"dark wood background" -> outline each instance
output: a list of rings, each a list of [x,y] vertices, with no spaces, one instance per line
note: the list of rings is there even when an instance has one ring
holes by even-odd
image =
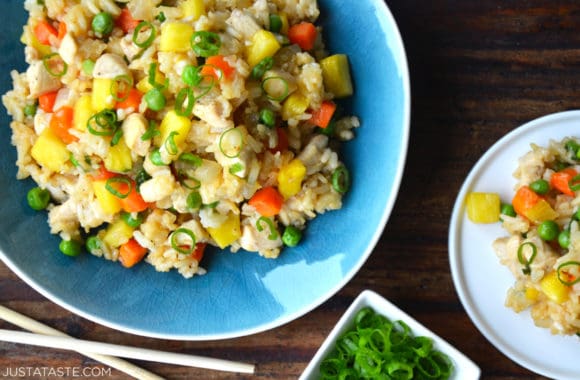
[[[247,337],[215,342],[175,342],[134,336],[109,329],[83,319],[47,301],[0,264],[0,303],[80,338],[257,363],[257,373],[254,377],[143,362],[137,364],[170,379],[296,379],[303,370],[331,328],[355,297],[364,289],[373,289],[392,301],[464,352],[482,368],[482,379],[543,379],[509,360],[490,344],[477,330],[462,308],[452,283],[448,260],[447,235],[451,210],[462,181],[480,156],[503,135],[525,122],[546,114],[580,107],[580,2],[536,0],[504,1],[444,0],[386,0],[398,23],[407,49],[412,83],[412,124],[407,164],[398,200],[384,233],[368,262],[350,283],[328,301],[304,317],[273,330]],[[75,353],[0,343],[0,371],[8,367],[54,366],[65,367],[100,365]],[[112,378],[126,378],[122,373],[113,370]],[[1,321],[0,328],[13,328]]]

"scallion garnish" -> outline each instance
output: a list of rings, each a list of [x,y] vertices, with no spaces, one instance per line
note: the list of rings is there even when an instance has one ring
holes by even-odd
[[[166,16],[165,16],[164,12],[160,12],[155,18],[161,23],[162,23],[166,20]]]
[[[123,177],[117,176],[119,177],[113,177],[106,180],[105,186],[106,190],[115,196],[122,199],[126,198],[130,194],[132,190],[132,184],[130,178]]]
[[[196,238],[193,232],[186,228],[177,228],[172,234],[170,239],[172,248],[178,252],[182,254],[187,255],[193,253],[195,249],[196,243]]]
[[[148,128],[145,133],[141,136],[141,140],[144,141],[149,140],[160,134],[160,132],[157,128],[157,123],[153,120],[149,120],[149,124]]]
[[[252,79],[259,80],[263,77],[265,73],[273,67],[274,61],[272,57],[267,57],[262,60],[252,69],[251,76]]]
[[[150,157],[150,162],[157,166],[163,166],[168,165],[164,162],[159,149],[155,149],[151,152]]]
[[[572,191],[576,191],[580,190],[580,175],[576,175],[568,182],[569,186]]]
[[[275,240],[277,239],[279,235],[277,230],[276,227],[271,219],[267,217],[261,216],[256,222],[256,229],[261,233],[264,229],[263,224],[266,224],[270,231],[270,233],[268,237],[269,240]]]
[[[152,86],[157,89],[163,90],[167,88],[169,84],[169,80],[166,78],[164,83],[159,83],[155,80],[157,80],[156,76],[157,72],[157,64],[158,63],[154,62],[150,64],[148,71],[148,83]]]
[[[521,244],[518,248],[517,252],[517,256],[519,263],[523,265],[522,272],[523,274],[527,275],[531,274],[531,270],[530,266],[534,260],[536,256],[537,252],[537,248],[535,244],[531,242],[526,242]],[[532,251],[528,258],[524,254],[524,249],[529,246]]]
[[[564,271],[565,268],[570,267],[576,267],[577,270],[580,271],[580,262],[576,261],[568,261],[563,263],[558,266],[557,271],[558,280],[563,284],[567,286],[571,286],[579,282],[580,282],[580,276],[574,276]]]
[[[199,209],[202,205],[202,199],[200,193],[196,191],[192,191],[188,196],[186,200],[187,207],[190,209],[195,210]]]
[[[184,187],[190,190],[196,190],[200,188],[201,186],[201,182],[196,178],[192,176],[185,171],[181,171],[177,174],[179,174],[180,182]]]
[[[234,127],[227,130],[222,133],[219,140],[219,148],[221,152],[225,157],[230,158],[235,158],[239,156],[243,148],[244,142],[243,134],[239,129]]]
[[[113,136],[118,128],[117,116],[114,110],[109,109],[105,109],[90,117],[87,123],[87,128],[90,133],[94,135],[101,136]]]
[[[202,165],[203,161],[202,158],[192,153],[186,152],[187,153],[183,153],[179,156],[178,161],[179,161],[193,165],[194,167],[198,167]]]
[[[68,69],[68,65],[62,58],[58,53],[52,53],[45,56],[42,60],[44,66],[48,73],[52,76],[57,77],[61,77],[66,74]]]
[[[190,117],[193,111],[194,103],[195,103],[195,99],[192,89],[187,87],[180,90],[177,95],[175,100],[175,104],[174,108],[176,113],[180,116]]]
[[[235,162],[229,169],[229,173],[234,175],[239,172],[243,170],[244,168],[243,164],[239,162]]]
[[[164,142],[165,148],[168,153],[172,155],[176,155],[178,152],[178,148],[174,138],[174,137],[180,133],[176,131],[172,131],[168,136]]]
[[[120,102],[125,101],[128,97],[131,89],[133,85],[133,78],[128,75],[120,75],[115,77],[113,82],[111,83],[110,92],[115,101]]]
[[[206,58],[212,56],[217,55],[221,46],[221,41],[220,37],[217,33],[206,31],[197,31],[192,35],[191,40],[191,45],[194,52],[197,56],[205,57]]]
[[[347,170],[345,166],[340,166],[334,170],[331,177],[331,181],[333,189],[339,193],[344,194],[349,190],[350,186],[350,174],[348,170]]]
[[[272,76],[263,80],[261,84],[261,88],[266,95],[268,99],[280,102],[287,98],[289,94],[289,85],[287,80],[281,77],[277,76]]]
[[[117,128],[111,140],[110,145],[113,146],[117,145],[122,137],[123,135],[123,131],[121,128]]]
[[[153,42],[156,36],[156,30],[152,23],[147,21],[141,21],[134,30],[133,33],[132,40],[135,45],[143,49],[149,48]],[[140,30],[149,28],[149,35],[142,41],[139,40],[139,33],[142,31]]]

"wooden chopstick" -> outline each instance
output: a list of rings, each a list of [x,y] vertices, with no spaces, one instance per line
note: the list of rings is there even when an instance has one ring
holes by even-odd
[[[70,336],[58,330],[37,321],[29,317],[1,305],[0,306],[0,318],[16,326],[34,333],[50,336],[56,336],[60,337],[71,338]],[[122,359],[112,356],[78,351],[83,355],[116,369],[138,379],[151,380],[162,380],[163,378],[155,374]]]
[[[167,352],[135,347],[118,345],[93,341],[83,340],[69,337],[53,336],[45,336],[32,333],[0,329],[0,341],[27,344],[45,347],[94,353],[101,354],[108,354],[116,356],[141,360],[181,365],[223,371],[243,373],[254,373],[254,365],[211,358],[177,353]]]

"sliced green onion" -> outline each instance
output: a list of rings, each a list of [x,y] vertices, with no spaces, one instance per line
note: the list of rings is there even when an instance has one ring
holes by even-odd
[[[199,192],[195,191],[189,194],[186,200],[187,207],[190,209],[195,210],[199,209],[202,205],[202,198]]]
[[[166,20],[166,16],[165,16],[164,12],[160,12],[155,18],[161,23],[162,23]]]
[[[141,136],[141,140],[144,141],[149,140],[155,137],[156,136],[160,135],[160,131],[157,129],[157,125],[155,121],[153,120],[149,120],[149,124],[148,128],[145,133]]]
[[[534,260],[537,254],[537,248],[535,244],[531,242],[525,242],[520,245],[517,252],[517,256],[519,263],[525,267],[522,270],[523,274],[527,275],[531,274],[531,270],[530,266]],[[531,254],[528,259],[524,255],[524,250],[528,245],[531,249]]]
[[[114,146],[118,144],[123,135],[123,131],[121,128],[117,128],[117,129],[113,135],[112,140],[111,138],[110,146]]]
[[[132,40],[135,45],[143,49],[148,48],[152,44],[155,39],[156,35],[156,30],[154,26],[151,22],[145,21],[141,21],[137,26],[133,32]],[[139,34],[143,28],[149,28],[149,35],[142,41],[139,40]]]
[[[205,208],[213,209],[213,208],[217,207],[217,206],[219,203],[219,201],[214,201],[214,202],[207,204],[201,205]]]
[[[261,84],[262,91],[266,94],[267,98],[271,100],[280,102],[287,98],[289,94],[289,85],[287,80],[281,77],[277,76],[272,76],[263,80]]]
[[[61,77],[66,74],[68,69],[68,65],[62,58],[58,53],[52,53],[45,56],[42,60],[44,66],[48,73],[52,76],[57,77]]]
[[[121,215],[121,219],[129,226],[135,228],[139,227],[143,222],[144,220],[144,216],[137,212],[135,217],[132,213],[126,212],[122,212]]]
[[[113,177],[106,180],[105,189],[118,198],[123,199],[127,197],[131,193],[132,189],[132,185],[131,180],[125,177]],[[120,185],[126,185],[126,190],[119,189]]]
[[[564,276],[568,277],[569,275],[563,271],[564,268],[569,267],[577,267],[577,270],[580,270],[580,262],[578,261],[568,261],[559,265],[557,269],[557,274],[559,281],[563,284],[567,286],[571,286],[579,282],[580,282],[580,276],[577,277],[571,281],[570,282],[567,278],[563,278]]]
[[[205,57],[206,58],[212,56],[217,55],[221,46],[221,41],[220,37],[217,33],[206,31],[197,31],[192,35],[191,40],[191,45],[194,52],[197,56]]]
[[[166,78],[164,83],[158,83],[156,80],[157,68],[157,64],[158,63],[154,62],[150,64],[148,71],[148,83],[155,88],[161,90],[163,90],[167,88],[169,84],[169,80]]]
[[[172,233],[171,238],[171,245],[173,249],[182,254],[187,255],[193,253],[195,249],[196,245],[196,238],[193,232],[186,228],[178,228]],[[184,237],[190,240],[187,244],[183,244],[180,240],[183,240]]]
[[[350,174],[348,170],[347,170],[345,166],[340,166],[334,170],[332,174],[331,179],[333,189],[339,193],[344,194],[349,190],[350,186]]]
[[[94,135],[101,136],[113,136],[118,128],[117,120],[117,116],[114,110],[106,109],[101,111],[89,118],[87,122],[87,128],[90,133]]]
[[[240,129],[234,127],[227,130],[222,133],[219,140],[219,148],[221,152],[225,157],[230,158],[235,158],[239,156],[243,148],[244,144],[244,140],[243,135]]]
[[[204,160],[200,157],[192,153],[186,152],[187,153],[183,153],[179,156],[178,161],[179,161],[193,165],[194,167],[198,167],[202,165]]]
[[[244,170],[244,167],[242,163],[238,162],[235,162],[229,169],[229,173],[234,175],[239,172]]]
[[[274,60],[273,57],[267,57],[263,59],[252,69],[251,76],[252,79],[259,80],[263,77],[266,72],[272,68],[274,64]]]
[[[575,176],[569,181],[569,186],[572,191],[576,191],[580,190],[580,174]]]
[[[174,108],[176,113],[180,116],[190,117],[193,111],[194,104],[195,102],[195,98],[192,89],[188,87],[180,90],[177,95],[175,100],[175,104]]]
[[[153,164],[157,166],[163,166],[167,165],[163,160],[159,149],[155,149],[151,152],[150,157],[150,159]]]
[[[135,178],[135,182],[136,181],[138,187],[143,183],[152,178],[144,169],[141,169],[137,174]]]
[[[266,224],[270,231],[270,233],[268,237],[269,240],[275,240],[277,239],[279,235],[277,230],[276,227],[271,219],[263,216],[256,221],[256,229],[260,232],[262,232],[264,228],[262,224]]]
[[[117,102],[121,102],[127,99],[129,95],[130,90],[133,86],[133,78],[128,75],[120,75],[115,77],[113,82],[111,83],[110,92],[112,96]],[[121,96],[118,94],[121,93]]]
[[[176,131],[172,131],[168,136],[164,142],[165,148],[168,153],[172,155],[176,155],[178,152],[178,148],[174,138],[174,137],[180,133]]]
[[[280,33],[281,30],[283,25],[281,17],[277,14],[270,14],[269,17],[270,26],[269,27],[270,31],[274,33]]]
[[[196,190],[200,188],[201,186],[201,182],[196,178],[190,175],[185,172],[181,172],[179,173],[180,179],[180,183],[186,188],[190,190]]]

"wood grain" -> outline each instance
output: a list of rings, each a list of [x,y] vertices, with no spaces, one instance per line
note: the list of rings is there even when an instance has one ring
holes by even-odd
[[[412,83],[412,117],[411,136],[404,178],[396,205],[379,243],[367,263],[346,287],[325,303],[307,315],[274,330],[242,338],[211,342],[179,342],[139,337],[112,330],[85,320],[49,302],[21,281],[0,263],[0,303],[80,338],[257,363],[257,375],[244,376],[151,363],[137,363],[152,371],[170,379],[296,379],[341,314],[362,290],[369,288],[379,292],[471,357],[483,370],[483,380],[543,379],[509,360],[490,344],[478,331],[467,316],[455,292],[449,270],[447,242],[448,225],[454,201],[463,180],[479,157],[499,138],[523,123],[549,113],[580,108],[580,4],[575,1],[522,0],[518,1],[408,0],[387,0],[400,28],[407,51]],[[9,344],[0,344],[0,368],[44,366],[66,367],[99,365],[77,354]],[[123,374],[113,371],[108,378],[123,379]],[[11,328],[5,323],[0,322],[0,328]]]

